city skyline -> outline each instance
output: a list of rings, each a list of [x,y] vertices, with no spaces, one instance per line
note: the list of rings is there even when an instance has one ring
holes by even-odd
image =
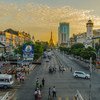
[[[54,42],[57,42],[57,38],[58,32],[57,33],[58,26],[60,22],[66,22],[70,23],[71,31],[71,33],[70,37],[74,32],[74,34],[84,32],[86,31],[86,22],[87,22],[89,18],[93,20],[94,25],[94,29],[96,28],[100,28],[100,18],[99,5],[100,1],[98,0],[85,0],[80,2],[79,0],[76,1],[72,0],[52,0],[54,1],[48,0],[9,0],[1,0],[0,3],[1,4],[0,9],[1,10],[0,15],[0,22],[1,26],[0,29],[1,31],[7,29],[7,28],[11,28],[18,31],[24,31],[31,34],[32,36],[34,35],[37,41],[38,40],[42,40],[49,41],[50,37],[50,33],[52,30],[53,34]]]

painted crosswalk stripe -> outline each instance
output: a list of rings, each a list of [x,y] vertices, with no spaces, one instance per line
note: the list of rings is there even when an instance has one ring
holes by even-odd
[[[62,100],[61,97],[58,97],[58,100]]]
[[[69,100],[69,99],[68,95],[67,97],[58,97],[58,100]]]
[[[69,97],[67,95],[66,100],[69,100]]]

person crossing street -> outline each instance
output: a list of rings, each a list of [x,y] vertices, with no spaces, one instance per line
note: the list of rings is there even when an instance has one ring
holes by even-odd
[[[45,83],[45,79],[43,77],[42,81],[42,85],[44,88]]]

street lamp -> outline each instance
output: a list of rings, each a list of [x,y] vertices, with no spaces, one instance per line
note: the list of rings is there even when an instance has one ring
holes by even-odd
[[[92,70],[93,72],[92,68],[93,70],[92,63],[92,57],[90,57],[90,66],[89,64],[90,70],[90,86],[88,87],[90,87],[89,100],[92,100]],[[92,51],[94,53],[95,53],[96,56],[96,53]]]
[[[91,83],[92,79],[92,57],[90,57],[90,66],[89,64],[90,68],[90,87],[89,85],[90,89],[89,96],[89,100],[92,100],[91,95],[92,97],[91,93],[92,85]]]

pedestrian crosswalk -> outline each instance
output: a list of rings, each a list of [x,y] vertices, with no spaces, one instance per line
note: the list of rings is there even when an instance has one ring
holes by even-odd
[[[68,96],[62,97],[63,96],[59,96],[55,97],[54,98],[52,97],[47,99],[50,100],[72,100],[74,99]]]
[[[64,97],[59,96],[57,100],[70,100],[70,98],[68,96]]]

